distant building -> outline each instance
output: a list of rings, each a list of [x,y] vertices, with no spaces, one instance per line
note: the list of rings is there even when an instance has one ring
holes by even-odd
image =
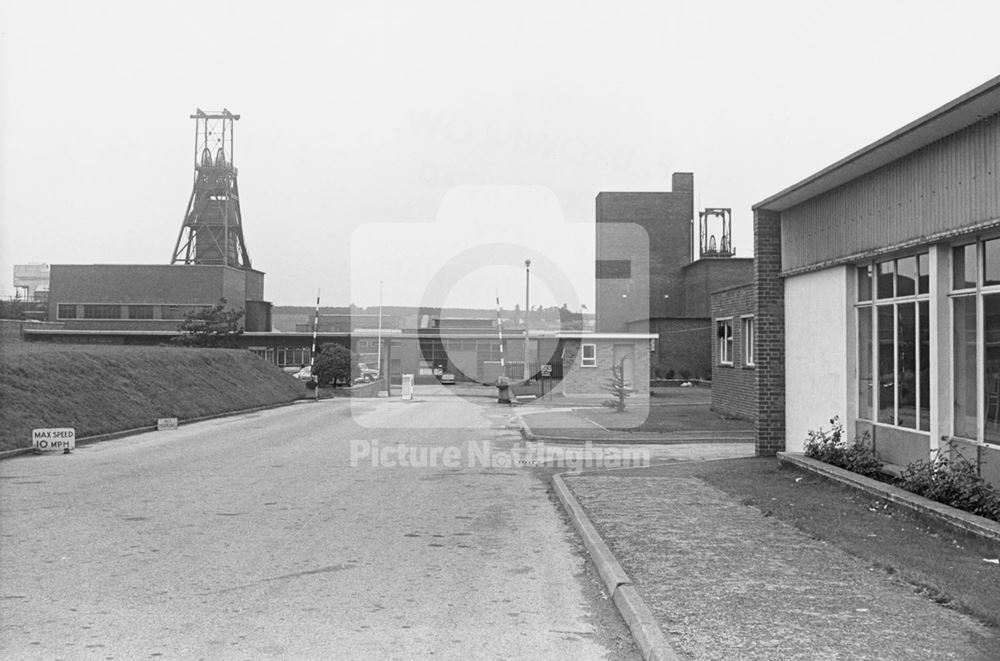
[[[694,249],[694,175],[690,173],[673,173],[672,190],[665,192],[600,192],[596,200],[596,332],[650,332],[658,337],[649,367],[653,378],[709,378],[712,373],[712,333],[710,296],[713,291],[751,283],[753,279],[753,259],[734,257],[728,209],[707,209],[699,214],[699,252],[696,260]],[[709,221],[716,221],[715,234]]]
[[[211,308],[225,298],[228,307],[245,309],[244,326],[247,331],[270,331],[270,303],[263,300],[264,273],[251,269],[211,265],[52,265],[49,300],[49,320],[60,322],[67,330],[109,331],[113,330],[152,331],[175,331],[187,313]]]
[[[929,457],[933,450],[954,451],[977,463],[982,476],[1000,485],[1000,109],[999,76],[840,161],[755,205],[755,369],[757,376],[757,454],[768,455],[780,450],[801,450],[809,430],[829,426],[829,419],[838,415],[851,436],[866,434],[883,460],[900,465]]]
[[[356,329],[377,329],[380,325],[384,329],[396,329],[400,327],[400,321],[398,317],[391,315],[380,316],[376,314],[345,313],[337,314],[319,314],[317,329],[321,332],[349,332]],[[315,314],[309,316],[308,321],[295,324],[295,332],[312,332],[314,325]]]
[[[50,278],[50,268],[48,264],[13,265],[13,284],[15,292],[15,299],[23,301],[45,301],[48,297]]]

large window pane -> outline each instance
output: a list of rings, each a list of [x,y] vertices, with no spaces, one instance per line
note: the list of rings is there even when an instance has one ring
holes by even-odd
[[[896,373],[897,403],[898,407],[896,424],[901,427],[916,428],[917,404],[917,367],[916,363],[917,349],[916,306],[912,302],[897,305],[897,345]]]
[[[896,296],[910,296],[916,293],[917,267],[917,261],[915,256],[898,259],[896,263]]]
[[[1000,284],[1000,239],[995,239],[984,242],[984,285],[993,285]]]
[[[872,268],[869,264],[868,266],[857,267],[857,279],[858,283],[857,298],[859,302],[871,300],[872,292]]]
[[[858,308],[858,338],[857,353],[858,375],[858,417],[867,420],[872,420],[872,402],[873,398],[872,383],[872,309],[868,307]]]
[[[895,424],[895,390],[896,392],[894,337],[894,306],[890,305],[877,307],[878,360],[879,378],[878,403],[878,421],[890,424]]]
[[[976,352],[976,319],[975,298],[971,296],[954,298],[954,321],[953,334],[954,358],[954,428],[956,436],[971,439],[977,439]]]
[[[953,249],[953,289],[962,289],[975,287],[976,281],[976,244],[968,244],[970,245],[957,247]]]
[[[930,277],[929,270],[929,257],[928,253],[923,253],[917,256],[918,262],[918,293],[923,294],[929,293],[929,281]]]
[[[894,261],[888,261],[877,264],[877,295],[879,299],[893,298]]]
[[[1000,443],[1000,294],[983,295],[985,359],[984,373],[985,431],[985,441],[993,443]]]
[[[918,411],[918,429],[925,431],[930,430],[930,362],[929,339],[929,305],[927,301],[923,301],[919,304],[919,376],[918,380],[919,386]]]

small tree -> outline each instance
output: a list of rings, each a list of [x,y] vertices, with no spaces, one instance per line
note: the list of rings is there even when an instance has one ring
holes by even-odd
[[[631,390],[624,378],[625,372],[624,365],[628,356],[625,356],[617,363],[613,365],[611,369],[612,373],[611,379],[606,382],[604,389],[613,394],[613,399],[606,400],[601,404],[613,409],[617,412],[623,412],[626,408],[625,399],[631,395]]]
[[[219,303],[207,310],[191,311],[186,314],[184,319],[177,328],[182,334],[171,339],[177,343],[185,346],[204,347],[235,347],[236,338],[243,333],[243,328],[240,322],[244,315],[244,309],[228,308],[226,298],[221,298]]]
[[[322,344],[320,355],[316,357],[313,367],[313,374],[320,386],[337,385],[341,383],[350,383],[354,368],[357,363],[357,355],[353,353],[345,346],[335,343]]]

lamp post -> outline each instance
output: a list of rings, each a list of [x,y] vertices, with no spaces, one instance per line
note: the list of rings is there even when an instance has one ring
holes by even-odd
[[[525,259],[526,277],[526,292],[525,297],[526,303],[524,317],[524,364],[523,379],[526,383],[530,379],[529,354],[529,324],[530,302],[530,271],[531,259]]]

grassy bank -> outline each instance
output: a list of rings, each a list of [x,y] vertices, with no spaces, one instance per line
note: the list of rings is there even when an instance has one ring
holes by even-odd
[[[306,394],[303,385],[247,351],[237,350],[106,346],[66,346],[5,341],[0,359],[0,450],[30,446],[31,429],[41,427],[75,427],[77,438],[155,424],[158,417],[190,418],[294,400]]]

